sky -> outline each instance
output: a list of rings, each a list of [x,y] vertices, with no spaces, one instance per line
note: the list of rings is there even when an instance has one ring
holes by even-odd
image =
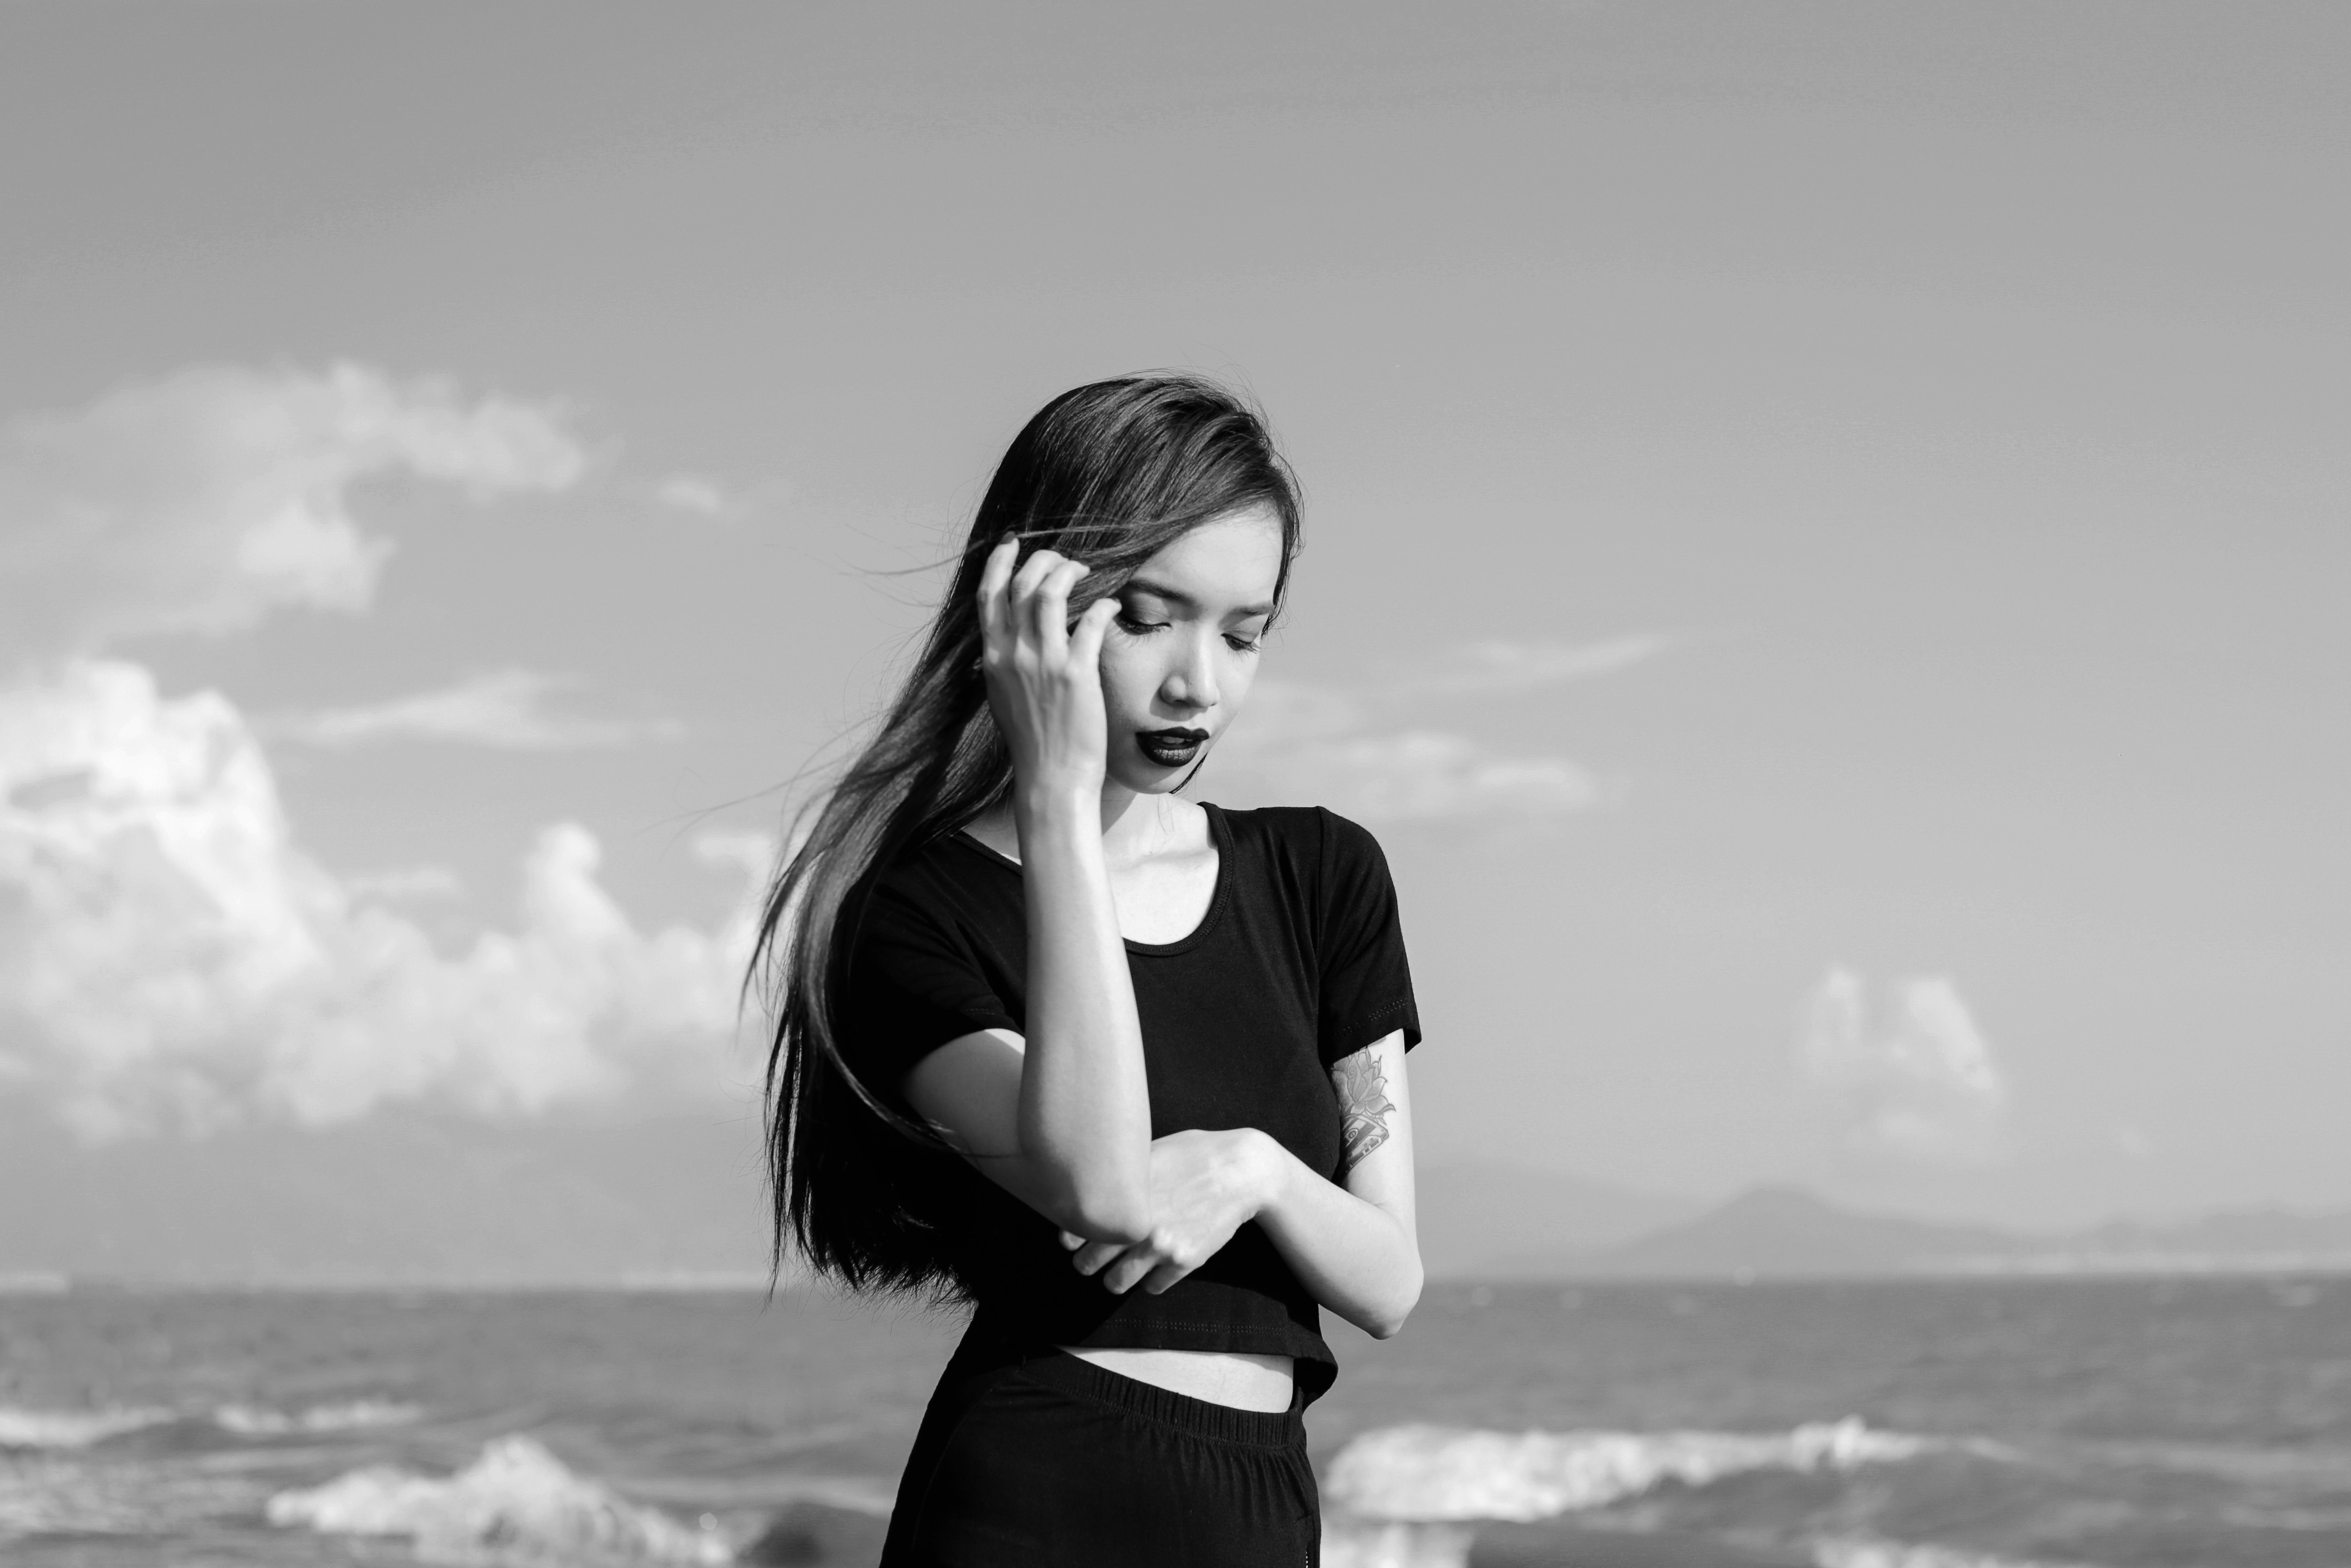
[[[2027,1225],[2351,1199],[2351,752],[2346,156],[2351,18],[2332,5],[378,5],[192,3],[0,11],[0,1125],[59,1179],[127,1149],[326,1147],[397,1117],[439,1117],[488,1142],[684,1116],[740,1143],[756,1123],[759,1042],[735,1007],[747,912],[785,814],[889,689],[998,452],[1043,400],[1080,381],[1163,365],[1223,375],[1261,400],[1307,488],[1307,547],[1250,709],[1201,777],[1208,800],[1329,804],[1377,833],[1396,873],[1427,1038],[1411,1064],[1423,1160],[1508,1162],[1697,1199],[1782,1180],[1874,1207]]]

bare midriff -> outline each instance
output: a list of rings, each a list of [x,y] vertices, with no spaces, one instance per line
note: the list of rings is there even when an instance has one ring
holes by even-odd
[[[1250,1411],[1278,1412],[1289,1409],[1292,1399],[1295,1361],[1290,1356],[1252,1353],[1065,1346],[1057,1347],[1102,1369],[1200,1400]]]

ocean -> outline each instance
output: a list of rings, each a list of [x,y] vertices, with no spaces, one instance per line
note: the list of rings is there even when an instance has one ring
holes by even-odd
[[[1334,1568],[1563,1563],[1586,1568],[2007,1568],[2026,1563],[2135,1568],[2345,1568],[2351,1563],[2351,1278],[2194,1277],[1686,1285],[1433,1284],[1404,1334],[1380,1345],[1339,1327],[1340,1384],[1309,1416]],[[957,1326],[950,1314],[855,1304],[813,1292],[317,1293],[193,1293],[81,1288],[0,1297],[0,1560],[13,1568],[217,1568],[428,1562],[508,1564],[870,1563],[900,1459]]]

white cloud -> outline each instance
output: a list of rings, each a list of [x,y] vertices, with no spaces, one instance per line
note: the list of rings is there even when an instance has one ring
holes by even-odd
[[[787,502],[794,492],[789,483],[773,478],[747,483],[726,482],[701,473],[679,472],[666,475],[650,488],[654,503],[670,510],[716,521],[733,521]]]
[[[392,741],[425,741],[465,743],[508,750],[542,751],[608,747],[676,737],[681,729],[673,722],[633,722],[561,715],[549,711],[545,699],[567,683],[549,675],[517,669],[486,673],[444,688],[375,703],[335,709],[268,723],[267,730],[315,746],[337,748]]]
[[[677,472],[663,480],[655,489],[655,498],[663,504],[676,510],[714,517],[727,516],[737,508],[716,482],[702,476]]]
[[[1417,730],[1305,742],[1271,748],[1249,764],[1219,770],[1218,784],[1232,779],[1275,804],[1318,804],[1365,823],[1419,821],[1505,815],[1551,815],[1585,809],[1608,798],[1609,789],[1574,763],[1557,757],[1510,758],[1454,733]]]
[[[474,498],[568,488],[583,473],[586,454],[553,410],[497,397],[468,401],[445,379],[402,379],[349,362],[321,373],[231,367],[197,368],[115,390],[78,411],[19,421],[0,435],[0,566],[9,584],[6,644],[17,654],[92,649],[123,635],[171,631],[220,633],[250,626],[280,606],[356,611],[367,607],[392,543],[366,533],[349,508],[350,488],[368,477],[402,472],[454,484]]]
[[[1477,643],[1438,658],[1425,671],[1398,680],[1392,689],[1400,694],[1428,695],[1513,691],[1615,672],[1656,657],[1672,647],[1675,639],[1662,633],[1638,633],[1587,645],[1554,642],[1520,643],[1492,640]]]
[[[1219,801],[1321,805],[1364,823],[1428,822],[1509,815],[1545,817],[1585,810],[1615,799],[1621,791],[1568,759],[1553,756],[1513,757],[1458,733],[1418,725],[1398,727],[1380,722],[1375,703],[1364,696],[1301,683],[1261,680],[1249,698],[1245,719],[1219,742],[1203,775],[1203,791]]]
[[[439,865],[422,865],[342,877],[341,881],[346,892],[354,898],[373,898],[393,900],[432,900],[456,898],[465,891],[463,881],[453,869]]]
[[[397,911],[359,897],[294,843],[268,765],[241,714],[215,692],[164,700],[143,668],[120,661],[82,661],[0,694],[0,1078],[43,1096],[81,1129],[100,1136],[274,1116],[316,1126],[355,1118],[387,1102],[436,1102],[486,1116],[517,1116],[655,1087],[708,1085],[736,1021],[736,983],[748,939],[748,904],[721,929],[638,930],[596,879],[600,848],[586,829],[562,823],[541,831],[523,867],[520,922],[447,956]],[[765,855],[731,837],[705,846],[706,857],[764,869]]]
[[[2003,1155],[2010,1090],[1994,1054],[1952,981],[1938,976],[1899,979],[1887,985],[1874,1010],[1862,977],[1842,967],[1831,967],[1809,993],[1799,1033],[1796,1060],[1805,1084],[1831,1111],[1846,1143],[1870,1152],[1933,1164],[1978,1164]]]

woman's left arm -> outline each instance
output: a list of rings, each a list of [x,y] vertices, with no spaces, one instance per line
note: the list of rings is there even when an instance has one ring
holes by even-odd
[[[1395,1335],[1417,1300],[1424,1281],[1416,1232],[1412,1140],[1403,1034],[1398,1031],[1343,1059],[1330,1072],[1343,1114],[1343,1158],[1341,1183],[1321,1177],[1259,1128],[1179,1132],[1156,1139],[1150,1149],[1155,1220],[1151,1236],[1129,1246],[1062,1233],[1076,1267],[1117,1293],[1135,1288],[1162,1293],[1213,1255],[1242,1224],[1255,1219],[1317,1300],[1376,1338]]]
[[[1416,1238],[1412,1133],[1403,1033],[1397,1031],[1339,1061],[1330,1074],[1341,1102],[1344,1143],[1343,1186],[1322,1178],[1270,1138],[1268,1192],[1254,1217],[1319,1302],[1374,1336],[1384,1339],[1397,1333],[1420,1295],[1424,1276]]]

